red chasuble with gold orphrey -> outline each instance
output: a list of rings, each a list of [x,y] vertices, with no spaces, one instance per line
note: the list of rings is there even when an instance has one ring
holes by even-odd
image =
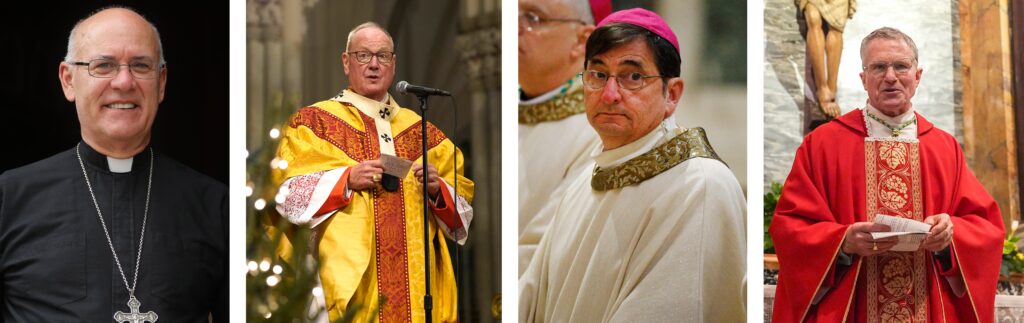
[[[770,230],[781,266],[772,321],[782,322],[992,322],[994,314],[994,300],[1004,231],[999,208],[967,167],[960,147],[953,137],[918,115],[918,140],[868,138],[862,110],[855,110],[819,128],[807,136],[797,152],[793,167],[786,181]],[[952,267],[943,269],[930,251],[888,252],[869,257],[853,256],[851,265],[841,265],[837,259],[847,228],[855,222],[871,222],[878,213],[919,220],[941,213],[950,214],[954,233],[951,245]],[[958,293],[950,286],[951,281],[964,283],[965,288]]]

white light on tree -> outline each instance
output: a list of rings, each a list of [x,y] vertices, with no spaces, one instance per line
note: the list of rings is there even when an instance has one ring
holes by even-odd
[[[270,260],[263,260],[260,264],[260,270],[265,272],[266,271],[270,269],[271,263],[268,261]]]
[[[259,199],[255,201],[254,206],[256,209],[257,210],[263,210],[266,205],[266,201],[262,199]]]
[[[267,285],[272,287],[276,285],[280,280],[278,276],[274,275],[270,275],[272,276],[268,276],[266,280]]]
[[[280,132],[279,129],[275,128],[274,128],[270,130],[269,134],[271,138],[276,139],[280,136]]]
[[[281,274],[281,273],[283,270],[283,268],[279,265],[274,265],[273,268],[273,273],[276,274]]]

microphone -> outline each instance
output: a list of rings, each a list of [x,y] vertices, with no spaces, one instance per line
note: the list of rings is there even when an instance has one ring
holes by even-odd
[[[422,86],[412,85],[405,81],[401,81],[397,83],[396,88],[400,93],[405,94],[413,94],[419,96],[452,96],[449,92],[443,90],[426,87]]]

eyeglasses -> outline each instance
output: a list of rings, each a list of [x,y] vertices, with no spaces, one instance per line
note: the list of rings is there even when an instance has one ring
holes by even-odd
[[[113,59],[102,58],[88,61],[89,62],[75,61],[67,61],[68,64],[79,66],[86,66],[90,76],[98,78],[112,78],[116,77],[120,70],[121,66],[127,66],[131,76],[137,79],[154,79],[158,77],[165,64],[159,64],[154,61],[146,59],[138,60],[125,64],[119,64]]]
[[[879,76],[885,75],[891,66],[896,75],[904,75],[910,72],[914,65],[910,60],[898,60],[897,61],[887,62],[874,62],[863,67],[864,71],[871,73],[872,75]]]
[[[610,75],[604,72],[589,70],[581,74],[585,86],[593,90],[599,90],[605,87],[606,84],[610,78],[616,78],[619,86],[622,88],[629,90],[636,90],[644,87],[649,84],[648,80],[656,78],[663,78],[663,76],[657,75],[646,75],[636,72],[619,75]]]
[[[373,57],[376,57],[379,64],[390,64],[395,55],[394,52],[388,51],[384,51],[375,53],[368,51],[357,51],[353,52],[348,52],[349,54],[354,56],[357,62],[361,64],[369,64]]]
[[[533,12],[528,11],[519,15],[519,25],[521,29],[524,25],[526,30],[527,31],[532,32],[535,28],[539,27],[543,24],[554,22],[573,22],[583,24],[585,24],[585,22],[579,19],[565,18],[543,18],[539,16]]]

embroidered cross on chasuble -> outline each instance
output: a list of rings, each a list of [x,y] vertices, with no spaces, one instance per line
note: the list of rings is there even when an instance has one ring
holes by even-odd
[[[886,214],[918,221],[923,221],[922,193],[919,146],[917,140],[865,138],[866,193],[868,222],[873,222],[877,214]],[[927,322],[928,304],[926,278],[927,274],[926,265],[927,258],[926,251],[922,249],[914,252],[885,252],[872,257],[865,257],[866,272],[867,322]]]

